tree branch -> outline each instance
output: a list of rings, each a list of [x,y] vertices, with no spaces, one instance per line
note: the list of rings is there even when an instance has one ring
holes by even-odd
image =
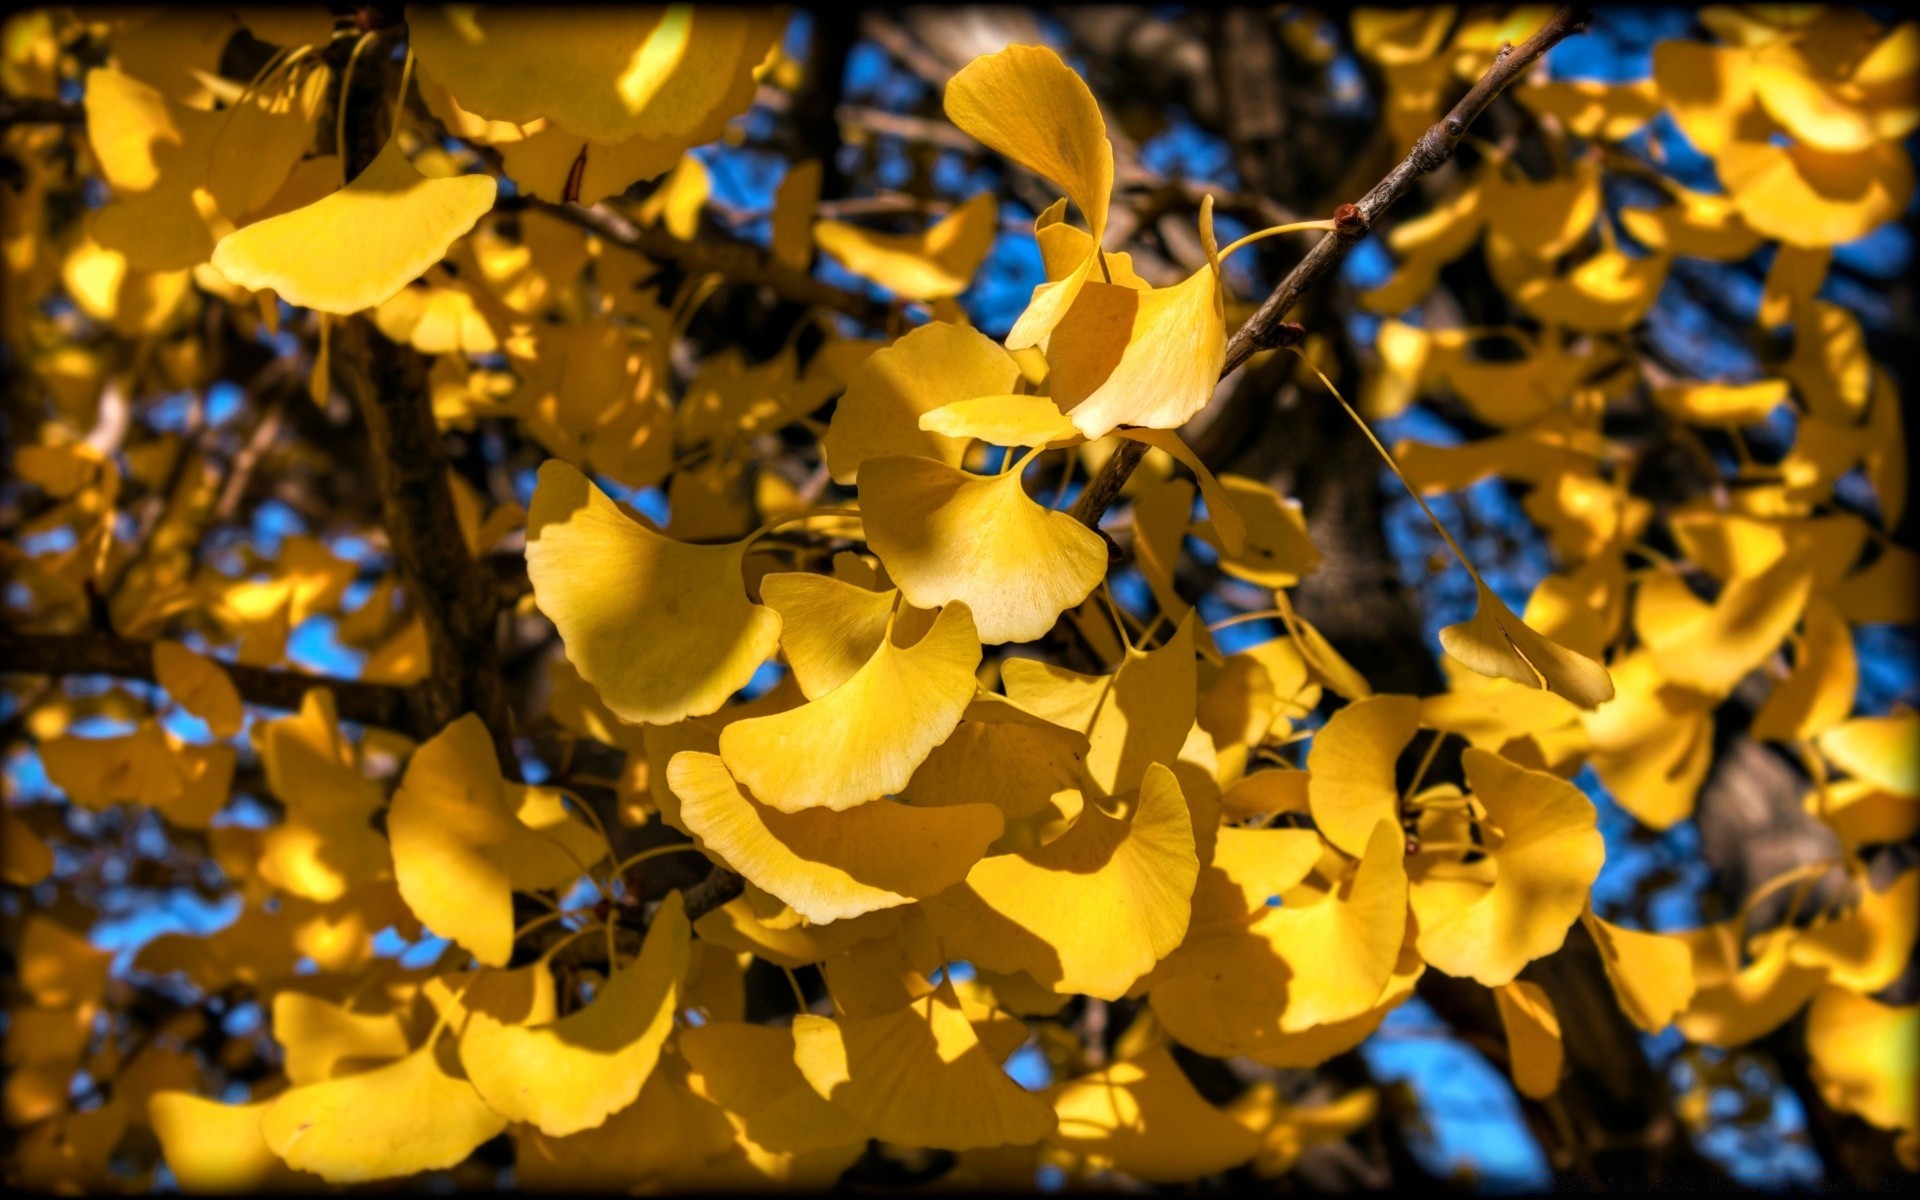
[[[367,427],[370,459],[396,567],[413,610],[424,622],[428,646],[428,676],[410,691],[417,721],[434,732],[468,711],[479,714],[492,733],[503,769],[519,778],[497,645],[498,590],[491,573],[469,553],[457,516],[448,477],[448,460],[430,404],[424,359],[415,351],[387,340],[362,315],[345,322],[334,334],[333,372],[336,382],[354,401]]]
[[[759,247],[737,239],[681,241],[661,227],[642,228],[604,203],[589,207],[533,200],[534,204],[613,243],[656,260],[670,262],[688,272],[722,274],[730,283],[770,288],[779,298],[801,305],[822,307],[851,317],[872,329],[885,329],[889,322],[889,307],[886,303],[833,286],[805,272],[782,265]]]
[[[0,127],[29,124],[81,125],[85,123],[85,111],[82,105],[53,99],[34,97],[0,96]]]
[[[128,639],[112,633],[30,634],[0,628],[0,670],[26,675],[103,675],[154,683],[153,642]],[[332,692],[342,719],[417,734],[406,688],[232,663],[221,664],[244,700],[252,705],[289,711],[297,710],[307,691],[323,686]]]
[[[1585,29],[1591,11],[1582,5],[1564,5],[1519,48],[1503,46],[1491,67],[1442,120],[1430,127],[1401,162],[1357,203],[1343,206],[1336,212],[1337,230],[1326,234],[1278,285],[1249,320],[1229,340],[1221,378],[1238,369],[1259,350],[1286,344],[1285,317],[1302,295],[1327,274],[1371,231],[1372,225],[1422,177],[1450,159],[1469,126],[1512,84],[1558,42]],[[1123,440],[1073,508],[1073,517],[1095,528],[1145,454],[1145,445]]]

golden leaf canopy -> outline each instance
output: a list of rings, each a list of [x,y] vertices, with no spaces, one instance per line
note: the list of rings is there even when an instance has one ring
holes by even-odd
[[[645,1193],[1363,1190],[1506,1183],[1494,1160],[1538,1150],[1535,1186],[1885,1186],[1920,1167],[1915,1060],[1920,816],[1919,568],[1908,510],[1914,153],[1920,120],[1920,24],[1885,7],[1715,6],[1646,18],[1600,7],[1082,11],[456,5],[10,10],[0,23],[0,353],[8,379],[0,511],[0,887],[6,987],[0,1181],[25,1194],[362,1189]]]

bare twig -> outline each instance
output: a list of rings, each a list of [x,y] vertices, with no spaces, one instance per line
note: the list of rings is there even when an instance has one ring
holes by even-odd
[[[1240,368],[1256,351],[1280,346],[1287,314],[1303,295],[1338,264],[1350,248],[1368,234],[1379,217],[1409,192],[1416,181],[1450,159],[1469,126],[1514,82],[1560,41],[1585,29],[1591,13],[1585,6],[1563,5],[1532,37],[1518,47],[1503,46],[1491,67],[1450,112],[1419,139],[1407,156],[1357,203],[1342,206],[1335,214],[1338,228],[1326,234],[1288,274],[1229,341],[1221,378]],[[1144,444],[1124,439],[1074,506],[1073,516],[1090,527],[1096,527],[1146,452]]]

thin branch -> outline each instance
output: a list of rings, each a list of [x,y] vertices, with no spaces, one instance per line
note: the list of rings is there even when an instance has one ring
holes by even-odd
[[[6,96],[0,98],[0,127],[28,124],[80,125],[86,123],[84,106],[47,98]]]
[[[1304,293],[1332,271],[1352,246],[1365,238],[1380,217],[1411,190],[1416,181],[1449,160],[1469,127],[1507,87],[1526,73],[1546,52],[1566,38],[1585,29],[1591,13],[1584,5],[1562,6],[1539,31],[1518,47],[1502,46],[1492,66],[1443,119],[1428,129],[1405,158],[1356,204],[1342,205],[1335,215],[1339,228],[1329,233],[1297,264],[1229,341],[1221,378],[1235,371],[1259,350],[1276,348],[1295,340],[1285,318]],[[1074,506],[1073,516],[1090,527],[1096,527],[1145,453],[1145,445],[1124,439]]]
[[[873,329],[884,329],[888,326],[889,305],[834,286],[813,276],[778,263],[764,249],[744,241],[703,236],[693,241],[680,241],[662,227],[642,228],[604,203],[589,207],[536,200],[532,203],[615,244],[653,259],[672,263],[689,272],[721,274],[730,284],[767,287],[782,299],[805,306],[815,306],[842,313]],[[512,206],[504,203],[499,206],[504,212]]]
[[[101,675],[155,683],[152,642],[124,638],[111,633],[31,634],[0,628],[0,668],[10,674],[58,676],[75,675]],[[406,689],[346,679],[230,663],[222,664],[245,702],[267,708],[296,711],[307,691],[322,686],[332,692],[343,720],[418,734]]]

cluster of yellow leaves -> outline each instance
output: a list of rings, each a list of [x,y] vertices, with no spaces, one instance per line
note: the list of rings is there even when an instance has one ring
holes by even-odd
[[[1614,694],[1587,713],[1535,702],[1522,711],[1464,673],[1423,711],[1479,746],[1513,736],[1527,761],[1563,771],[1585,761],[1632,816],[1657,831],[1689,818],[1714,758],[1715,711],[1756,675],[1761,688],[1749,733],[1800,758],[1811,781],[1805,807],[1836,833],[1842,857],[1781,877],[1767,893],[1832,868],[1848,879],[1841,907],[1804,925],[1752,931],[1750,913],[1683,935],[1695,987],[1622,1003],[1644,1027],[1675,1017],[1690,1041],[1729,1048],[1768,1034],[1806,1007],[1807,1045],[1827,1101],[1905,1136],[1902,1153],[1920,1156],[1920,1126],[1909,1068],[1920,1010],[1873,999],[1899,976],[1913,949],[1915,872],[1872,872],[1863,851],[1911,838],[1920,814],[1910,782],[1915,716],[1856,717],[1856,625],[1916,621],[1914,555],[1885,536],[1902,522],[1907,498],[1904,416],[1893,376],[1868,357],[1858,318],[1819,296],[1836,245],[1862,237],[1907,209],[1914,172],[1902,139],[1920,124],[1920,24],[1884,27],[1858,9],[1716,9],[1700,14],[1716,42],[1668,41],[1655,48],[1653,78],[1633,85],[1559,81],[1515,88],[1550,136],[1554,173],[1538,180],[1492,151],[1435,210],[1388,233],[1398,269],[1362,302],[1385,316],[1366,398],[1373,415],[1390,415],[1422,395],[1448,396],[1493,435],[1455,447],[1402,444],[1394,449],[1411,486],[1436,494],[1497,476],[1528,487],[1523,504],[1565,566],[1538,586],[1524,615],[1559,643],[1607,664]],[[1678,379],[1622,336],[1649,313],[1676,258],[1738,263],[1775,244],[1757,324],[1781,337],[1756,379]],[[1633,249],[1619,243],[1602,195],[1606,171],[1632,169],[1622,144],[1664,111],[1716,168],[1725,194],[1692,192],[1656,172],[1637,172],[1670,194],[1670,204],[1619,211]],[[1399,319],[1426,299],[1441,267],[1479,245],[1498,288],[1540,328],[1440,328]],[[1603,419],[1651,400],[1651,414],[1715,482],[1665,514],[1630,489],[1644,450],[1606,437]],[[1755,460],[1744,431],[1780,416],[1793,414],[1793,443],[1773,464]],[[1446,22],[1407,15],[1382,42],[1384,64],[1420,30],[1442,37]],[[1872,487],[1877,515],[1834,503],[1836,484],[1855,471]],[[1648,936],[1593,926],[1603,952]],[[1537,1005],[1502,993],[1509,1033]],[[1732,445],[1735,468],[1715,466],[1707,439]],[[1482,673],[1490,669],[1448,640],[1448,652]]]
[[[1500,434],[1456,451],[1400,450],[1410,483],[1437,492],[1498,473],[1531,485],[1527,506],[1566,565],[1517,617],[1482,583],[1475,617],[1444,632],[1452,688],[1431,698],[1376,694],[1286,598],[1319,563],[1298,507],[1256,479],[1212,475],[1174,432],[1210,401],[1226,354],[1226,299],[1209,198],[1197,213],[1206,265],[1163,288],[1105,249],[1114,155],[1094,96],[1051,49],[1016,45],[966,66],[944,96],[955,126],[1065,194],[1034,222],[1047,276],[1003,343],[977,332],[953,306],[992,243],[997,206],[980,195],[913,235],[816,220],[818,164],[795,167],[776,204],[772,258],[799,270],[817,249],[937,317],[885,345],[832,336],[808,359],[714,354],[679,385],[670,353],[705,294],[698,279],[663,304],[642,287],[654,265],[542,209],[496,214],[492,159],[530,195],[589,204],[664,176],[635,217],[691,238],[708,193],[697,147],[747,108],[783,23],[774,12],[681,7],[614,11],[408,10],[409,52],[429,122],[401,97],[391,136],[353,180],[315,147],[330,22],[218,10],[186,22],[102,22],[113,60],[86,75],[87,149],[113,196],[46,265],[88,316],[131,338],[177,328],[198,295],[369,318],[384,336],[436,357],[428,383],[442,425],[506,416],[550,454],[525,513],[451,482],[469,551],[524,534],[531,602],[560,635],[548,714],[563,730],[625,751],[617,812],[746,881],[739,897],[690,919],[682,892],[642,902],[596,809],[565,790],[508,779],[480,717],[464,715],[423,743],[344,729],[324,689],[287,717],[250,719],[219,659],[276,666],[301,622],[330,614],[374,681],[410,683],[426,671],[426,635],[391,573],[345,610],[354,567],[308,537],[218,571],[190,553],[213,497],[164,513],[137,562],[113,531],[121,467],[77,438],[51,438],[18,460],[74,546],[16,570],[42,629],[82,629],[104,579],[120,633],[156,637],[151,674],[216,740],[183,741],[125,693],[40,705],[30,723],[51,780],[84,810],[137,804],[204,838],[244,909],[217,934],[157,938],[133,968],[261,1003],[264,1076],[239,1103],[206,1096],[184,1017],[127,1063],[86,1058],[109,982],[106,956],[51,915],[27,921],[8,1039],[7,1123],[23,1130],[22,1179],[106,1186],[109,1154],[131,1127],[149,1128],[183,1189],[274,1189],[452,1171],[505,1134],[521,1185],[555,1190],[827,1187],[867,1152],[953,1151],[952,1183],[1030,1185],[1038,1168],[1172,1185],[1246,1166],[1269,1177],[1374,1119],[1371,1090],[1303,1107],[1264,1083],[1218,1105],[1191,1083],[1174,1049],[1307,1069],[1360,1045],[1431,969],[1493,991],[1519,1091],[1548,1097],[1562,1075],[1561,1023],[1550,991],[1521,974],[1582,926],[1631,1021],[1717,1047],[1751,1041],[1805,1008],[1816,1080],[1834,1106],[1913,1131],[1912,1078],[1887,1069],[1914,1039],[1915,1011],[1873,1000],[1911,955],[1918,871],[1874,889],[1856,851],[1912,834],[1920,807],[1912,714],[1854,719],[1851,624],[1897,616],[1912,560],[1890,546],[1860,567],[1866,523],[1821,509],[1839,475],[1864,462],[1890,520],[1904,496],[1897,401],[1845,311],[1812,298],[1805,258],[1784,255],[1777,288],[1796,340],[1778,378],[1747,386],[1659,381],[1655,402],[1678,423],[1734,429],[1793,397],[1805,408],[1795,457],[1671,530],[1715,598],[1663,557],[1634,570],[1652,516],[1599,419],[1638,379],[1617,335],[1645,317],[1673,256],[1757,246],[1784,183],[1870,200],[1795,231],[1825,248],[1903,207],[1900,88],[1912,27],[1881,37],[1730,24],[1708,101],[1691,67],[1649,89],[1528,88],[1525,102],[1566,128],[1562,175],[1539,182],[1492,158],[1433,214],[1394,230],[1400,272],[1367,303],[1403,314],[1449,261],[1482,242],[1496,282],[1541,332],[1384,327],[1369,401],[1381,413],[1444,385]],[[1649,826],[1684,818],[1709,761],[1713,707],[1792,646],[1755,734],[1803,748],[1816,782],[1807,804],[1842,835],[1856,894],[1807,928],[1646,933],[1600,920],[1587,901],[1605,855],[1593,805],[1569,779],[1586,764]],[[1731,200],[1689,194],[1627,226],[1653,254],[1627,255],[1601,212],[1599,143],[1628,135],[1663,104],[1683,123],[1721,121]],[[1443,91],[1526,25],[1435,12],[1356,15],[1355,42],[1387,75],[1390,129],[1425,128]],[[1153,448],[1130,491],[1133,550],[1160,614],[1142,628],[1110,602],[1107,539],[1027,491],[1028,468],[1048,453],[1097,467],[1120,437]],[[1285,635],[1225,654],[1175,584],[1188,537],[1206,543],[1228,576],[1270,594]],[[817,971],[827,996],[781,1026],[747,1021],[745,975],[753,962]],[[797,424],[819,433],[821,480],[807,492],[761,466],[757,440]],[[1104,1061],[1058,1018],[1068,1005],[1129,1000],[1139,1014]],[[220,824],[244,733],[276,810],[265,827]],[[48,348],[32,368],[77,416],[100,403],[101,371]],[[286,50],[245,87],[215,70],[237,22]],[[51,871],[51,849],[9,811],[5,879],[29,887]],[[382,930],[449,941],[439,961],[406,968],[372,950]],[[594,479],[667,490],[664,525],[615,500]],[[1028,1090],[1004,1068],[1022,1046],[1045,1053],[1057,1081]],[[1444,738],[1464,740],[1462,784],[1424,782]],[[75,1110],[67,1090],[77,1069],[113,1083],[107,1104]],[[1084,673],[1032,654],[1071,637],[1090,650]],[[204,473],[180,446],[141,479]],[[73,731],[95,715],[132,727],[108,738]],[[1475,354],[1493,336],[1521,346],[1517,359]]]

